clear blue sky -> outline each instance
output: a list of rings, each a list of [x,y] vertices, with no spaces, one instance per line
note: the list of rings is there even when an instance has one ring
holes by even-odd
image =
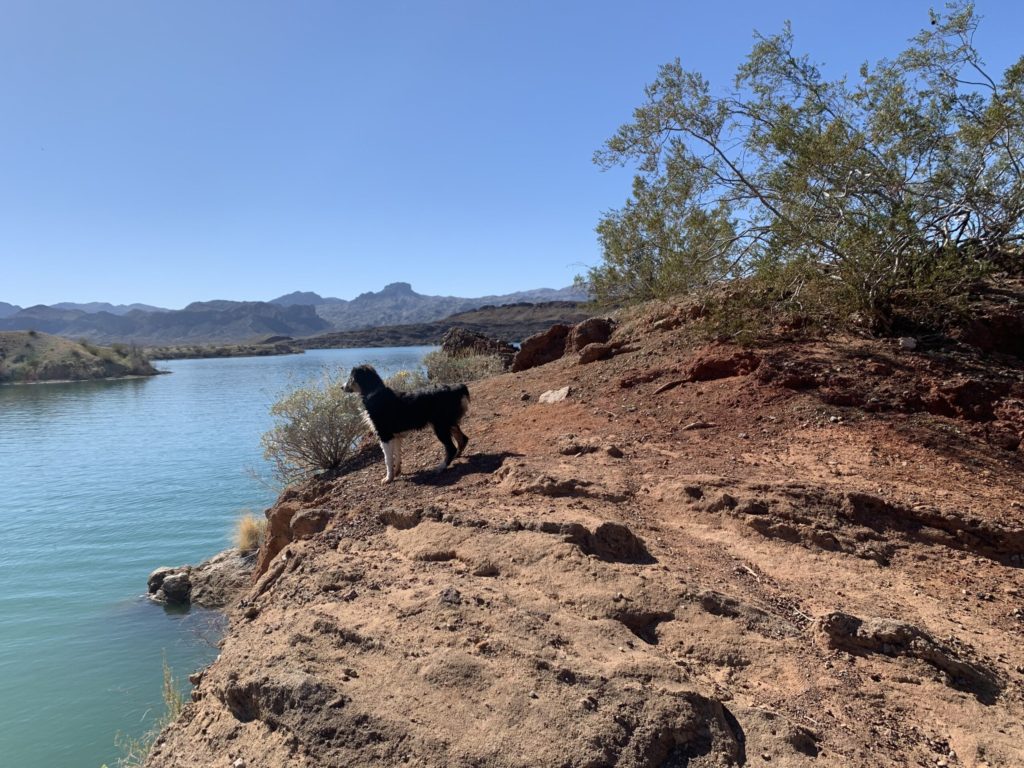
[[[774,33],[790,18],[800,47],[836,75],[899,49],[925,23],[930,3],[922,0],[669,2],[486,0],[346,2],[337,0],[5,0],[0,5],[0,300],[23,305],[69,301],[145,302],[174,308],[202,298],[267,299],[298,289],[347,298],[401,279],[422,293],[470,296],[566,284],[600,256],[593,229],[602,210],[619,206],[628,194],[629,172],[602,173],[590,162],[593,151],[629,116],[660,64],[677,57],[724,86],[751,44],[752,29]],[[992,70],[1000,71],[1023,52],[1024,2],[987,0],[977,6],[984,19],[977,42]]]

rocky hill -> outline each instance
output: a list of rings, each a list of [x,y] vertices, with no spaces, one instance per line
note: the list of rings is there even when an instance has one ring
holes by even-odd
[[[36,332],[0,332],[0,383],[29,383],[53,381],[73,381],[132,376],[150,376],[158,373],[137,350],[125,347],[105,348]]]
[[[428,433],[411,437],[404,452],[407,475],[383,488],[380,449],[369,440],[344,474],[289,489],[269,512],[270,537],[260,556],[260,577],[237,604],[218,660],[197,677],[191,704],[157,742],[146,766],[644,766],[1020,766],[1024,760],[1024,360],[949,341],[785,340],[750,349],[694,342],[685,308],[664,305],[633,312],[614,332],[607,359],[582,365],[579,355],[471,384],[468,454],[441,476],[431,472],[441,449]]]
[[[449,328],[458,327],[484,334],[490,337],[517,342],[556,323],[577,323],[589,316],[591,311],[575,302],[548,302],[536,304],[525,303],[483,307],[459,313],[431,322],[377,327],[320,334],[297,342],[304,348],[341,348],[406,346],[438,344]]]
[[[0,321],[0,330],[29,329],[102,343],[118,341],[155,345],[245,341],[271,335],[304,336],[324,331],[330,327],[310,306],[281,306],[263,302],[212,301],[194,303],[179,311],[154,312],[135,310],[120,315],[105,311],[89,312],[78,309],[62,309],[41,305],[24,309]]]
[[[318,314],[330,322],[335,330],[353,330],[374,327],[426,323],[485,306],[561,301],[581,302],[587,299],[586,292],[571,287],[558,290],[540,289],[501,295],[467,298],[447,296],[431,296],[416,293],[409,283],[400,282],[387,285],[381,291],[364,293],[349,301],[338,299],[323,299],[315,305]],[[292,301],[303,304],[313,300],[316,294],[297,293],[274,300],[275,302]]]

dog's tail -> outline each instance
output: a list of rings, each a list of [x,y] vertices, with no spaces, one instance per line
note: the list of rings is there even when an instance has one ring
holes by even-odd
[[[470,396],[468,388],[464,383],[458,389],[461,396],[461,408],[460,419],[468,415],[470,403]]]

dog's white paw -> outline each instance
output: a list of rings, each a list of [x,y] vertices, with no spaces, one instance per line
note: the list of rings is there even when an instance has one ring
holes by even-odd
[[[390,484],[393,480],[393,478],[385,476],[381,481],[381,485],[385,485]]]

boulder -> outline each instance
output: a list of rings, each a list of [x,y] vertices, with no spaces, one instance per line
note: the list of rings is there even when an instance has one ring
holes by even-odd
[[[571,329],[569,325],[557,324],[547,330],[529,337],[523,341],[512,362],[512,371],[516,372],[525,370],[554,361],[562,357],[565,351],[567,338]]]
[[[590,344],[605,344],[609,339],[614,329],[614,322],[608,318],[590,318],[572,327],[566,339],[565,353],[580,352]]]
[[[224,551],[196,566],[186,565],[177,568],[163,567],[153,570],[148,579],[147,586],[149,594],[153,600],[170,604],[184,605],[193,604],[208,608],[218,609],[228,605],[250,586],[253,558],[244,556],[235,548]]]
[[[159,567],[150,574],[147,581],[147,592],[152,595],[157,593],[161,588],[166,577],[174,573],[176,569],[169,567]]]
[[[612,357],[615,351],[613,345],[606,343],[592,343],[585,346],[579,353],[579,364],[586,364]]]
[[[169,603],[180,604],[186,604],[190,602],[192,586],[188,569],[166,575],[157,594],[158,595],[163,594],[163,600]]]
[[[748,374],[757,369],[761,361],[759,357],[752,352],[743,350],[731,352],[708,352],[696,358],[691,364],[686,374],[689,381],[706,381]]]

